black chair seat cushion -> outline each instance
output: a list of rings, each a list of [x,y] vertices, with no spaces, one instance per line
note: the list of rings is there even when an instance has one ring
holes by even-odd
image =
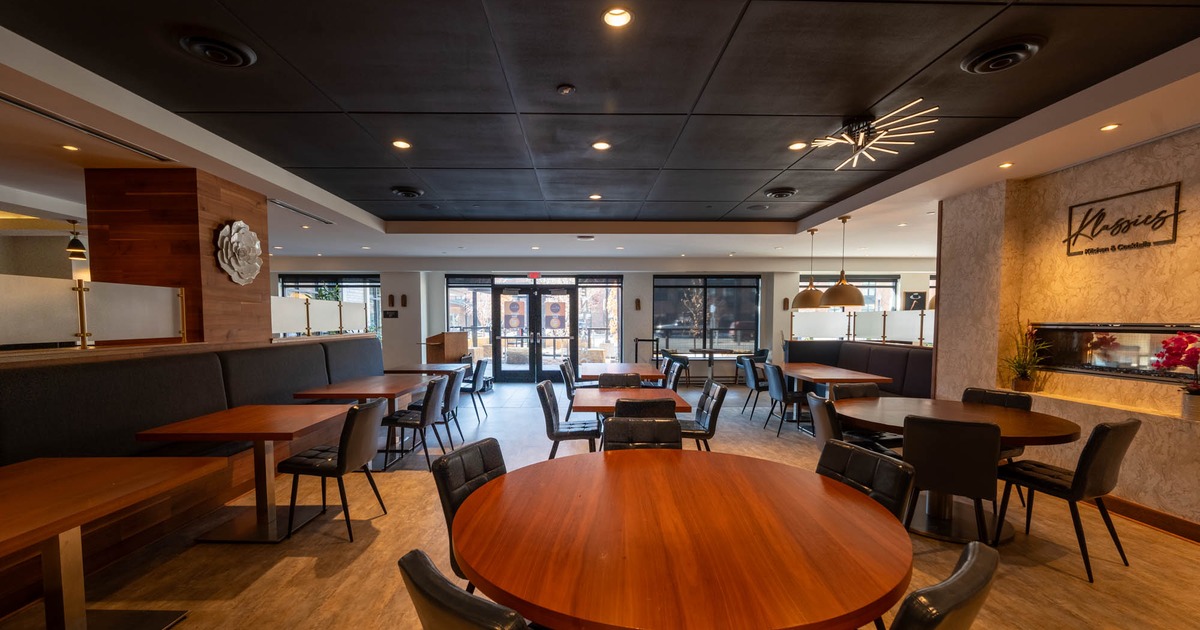
[[[407,410],[403,410],[391,415],[385,416],[381,424],[384,426],[407,427],[419,427],[421,423],[422,417],[421,411]]]
[[[601,434],[599,423],[593,420],[570,420],[559,423],[554,439],[573,438],[600,438]]]
[[[703,427],[698,424],[695,420],[680,420],[681,434],[684,439],[703,439],[707,438],[707,433]]]
[[[308,450],[284,460],[278,464],[278,472],[282,474],[300,474],[332,477],[337,475],[337,458],[339,450],[337,446],[320,446]]]
[[[1074,478],[1074,471],[1034,460],[1021,460],[999,467],[997,475],[999,479],[1025,486],[1033,490],[1064,498],[1070,494],[1071,489]]]

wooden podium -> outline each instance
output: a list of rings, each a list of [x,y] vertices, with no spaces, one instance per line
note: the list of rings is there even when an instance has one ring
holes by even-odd
[[[426,363],[458,363],[462,356],[468,353],[468,336],[466,332],[446,332],[431,336],[426,339]]]

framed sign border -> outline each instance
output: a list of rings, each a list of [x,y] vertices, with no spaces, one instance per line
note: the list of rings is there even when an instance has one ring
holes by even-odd
[[[1074,256],[1085,255],[1083,250],[1072,252],[1071,234],[1074,221],[1074,210],[1083,206],[1088,206],[1116,199],[1168,188],[1174,187],[1174,201],[1172,225],[1172,238],[1159,241],[1152,241],[1152,245],[1174,244],[1177,240],[1178,232],[1179,208],[1180,204],[1182,180],[1175,182],[1111,196],[1099,199],[1077,203],[1068,207],[1068,220],[1066,244],[1067,256]]]

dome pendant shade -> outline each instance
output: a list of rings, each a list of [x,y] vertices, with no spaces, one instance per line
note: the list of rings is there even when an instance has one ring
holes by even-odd
[[[66,252],[79,253],[84,253],[86,250],[80,239],[74,236],[69,242],[66,248]]]
[[[797,293],[792,302],[793,309],[814,309],[822,307],[823,292],[815,287],[813,280],[810,277],[810,282],[807,288]]]
[[[820,301],[820,306],[825,307],[839,307],[864,306],[864,298],[862,292],[851,284],[846,281],[845,272],[843,270],[837,283],[825,291]]]
[[[79,233],[76,229],[78,221],[72,220],[68,220],[71,226],[71,231],[72,237],[68,243],[65,251],[69,252],[68,259],[80,261],[87,260],[86,255],[86,250],[84,245],[78,237]]]

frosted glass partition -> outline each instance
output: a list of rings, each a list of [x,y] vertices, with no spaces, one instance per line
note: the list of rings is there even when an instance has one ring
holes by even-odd
[[[366,304],[358,302],[343,302],[342,313],[342,328],[347,331],[366,331],[367,327],[367,317]]]
[[[88,284],[87,306],[88,328],[92,334],[91,341],[174,338],[180,337],[179,289],[172,288],[95,282]]]
[[[847,327],[847,317],[845,313],[829,311],[798,311],[793,313],[792,324],[792,334],[794,339],[837,339],[846,337]]]
[[[0,304],[0,345],[60,343],[77,341],[78,324],[77,293],[72,290],[75,286],[74,280],[8,275],[0,275],[0,295],[4,296]]]
[[[306,300],[296,298],[271,296],[272,330],[273,334],[296,333],[305,333],[307,328],[307,313]]]
[[[855,338],[861,340],[878,340],[882,338],[884,330],[884,312],[857,312],[854,324]],[[888,330],[888,338],[891,339],[892,314],[895,314],[890,312],[887,320]]]
[[[925,311],[924,324],[923,328],[924,332],[922,336],[922,324],[921,311],[909,310],[905,311],[897,311],[890,313],[887,322],[887,341],[904,341],[916,344],[923,335],[925,343],[933,343],[933,333],[934,311]]]
[[[341,328],[339,301],[309,299],[309,325],[313,333],[322,332],[338,332]]]

